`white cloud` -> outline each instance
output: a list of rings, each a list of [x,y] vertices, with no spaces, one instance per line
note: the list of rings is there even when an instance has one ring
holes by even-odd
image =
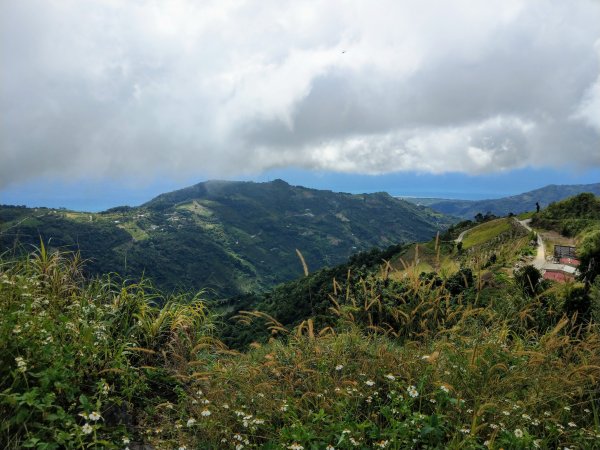
[[[70,177],[111,176],[124,177],[205,173],[220,176],[287,166],[366,173],[412,170],[437,173],[451,171],[482,173],[533,165],[600,165],[600,106],[599,3],[590,1],[520,0],[482,2],[386,1],[218,1],[59,1],[9,0],[0,4],[0,64],[5,68],[0,75],[0,185],[47,175]]]

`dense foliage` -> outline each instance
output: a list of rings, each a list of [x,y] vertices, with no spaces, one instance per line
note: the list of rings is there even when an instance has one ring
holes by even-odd
[[[389,448],[592,448],[600,437],[600,394],[598,390],[600,355],[599,327],[589,318],[582,322],[567,307],[566,290],[553,288],[533,296],[523,296],[519,287],[498,274],[502,294],[484,304],[480,300],[481,284],[469,273],[462,274],[463,282],[447,280],[435,275],[410,275],[388,292],[381,288],[387,277],[362,279],[362,289],[344,289],[336,285],[331,300],[331,325],[319,328],[311,318],[292,329],[257,313],[280,338],[240,353],[230,351],[212,337],[215,327],[202,302],[193,298],[163,299],[145,285],[124,285],[111,279],[89,282],[82,279],[79,263],[60,254],[49,255],[43,247],[25,260],[0,264],[0,339],[0,440],[5,448],[121,448],[145,443],[157,448],[268,448],[312,449]]]
[[[113,271],[135,280],[150,278],[161,289],[171,292],[205,289],[206,295],[215,298],[224,298],[248,292],[263,292],[277,284],[295,278],[303,272],[296,263],[296,248],[301,250],[311,271],[342,263],[356,252],[430,238],[450,223],[448,218],[424,208],[394,198],[384,193],[357,195],[343,194],[291,186],[280,180],[268,183],[207,182],[160,196],[140,207],[117,207],[99,214],[83,213],[42,208],[0,207],[0,251],[11,249],[29,251],[42,240],[55,249],[79,251],[88,262],[85,269],[96,276]]]

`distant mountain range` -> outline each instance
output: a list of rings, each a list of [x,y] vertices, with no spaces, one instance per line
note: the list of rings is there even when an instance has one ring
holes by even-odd
[[[210,181],[161,195],[138,207],[124,206],[93,214],[73,211],[9,206],[0,207],[0,252],[18,248],[28,251],[42,239],[54,248],[79,249],[83,257],[89,260],[87,267],[92,274],[115,272],[133,279],[148,277],[162,290],[207,289],[210,297],[221,298],[253,291],[261,291],[302,274],[302,266],[296,253],[299,248],[311,271],[345,262],[351,254],[377,247],[382,248],[400,243],[427,240],[452,223],[447,217],[426,208],[393,197],[385,193],[354,195],[292,186],[281,180],[265,183]]]
[[[471,219],[478,213],[485,214],[489,212],[498,216],[504,216],[510,213],[518,214],[523,212],[535,210],[537,201],[542,208],[553,203],[581,193],[589,192],[600,196],[600,183],[580,185],[549,185],[541,188],[517,195],[496,199],[480,200],[476,201],[427,198],[406,198],[406,200],[421,206],[427,206],[434,210],[445,214],[467,219]]]

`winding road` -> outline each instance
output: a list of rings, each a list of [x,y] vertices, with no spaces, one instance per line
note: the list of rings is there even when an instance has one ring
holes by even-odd
[[[539,270],[543,268],[546,263],[545,251],[545,247],[542,239],[539,233],[536,233],[537,237],[537,251],[536,256],[532,264],[535,267]],[[516,219],[514,220],[526,229],[531,232],[533,231],[529,224],[531,221],[531,219],[520,220]]]

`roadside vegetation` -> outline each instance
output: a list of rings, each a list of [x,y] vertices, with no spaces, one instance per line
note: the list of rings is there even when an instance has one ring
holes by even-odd
[[[240,449],[506,448],[597,448],[600,441],[600,284],[589,277],[585,283],[556,285],[536,279],[533,271],[511,279],[502,270],[475,271],[465,266],[453,273],[407,271],[401,278],[393,276],[396,269],[377,253],[355,262],[337,273],[320,273],[331,289],[318,293],[312,274],[301,279],[289,296],[314,301],[305,315],[286,325],[277,316],[292,304],[278,304],[286,290],[265,301],[270,310],[235,311],[234,323],[210,312],[200,294],[165,297],[146,283],[128,283],[113,275],[90,280],[83,276],[82,262],[74,255],[48,251],[42,244],[34,253],[17,260],[6,258],[0,263],[0,436],[2,448],[130,448],[143,443],[157,449]],[[258,331],[250,343],[237,349],[224,345],[221,331],[228,323]]]

